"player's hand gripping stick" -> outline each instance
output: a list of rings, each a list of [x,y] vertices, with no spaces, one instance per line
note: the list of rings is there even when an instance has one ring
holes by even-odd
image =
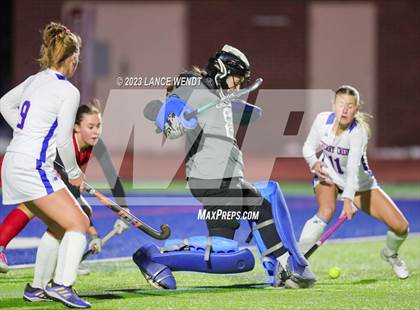
[[[90,194],[96,197],[100,202],[123,218],[131,224],[144,232],[148,235],[156,239],[162,240],[167,239],[170,235],[170,227],[166,224],[162,224],[160,227],[160,232],[145,223],[138,218],[129,211],[111,200],[101,193],[97,191],[88,184],[84,182],[84,190]]]

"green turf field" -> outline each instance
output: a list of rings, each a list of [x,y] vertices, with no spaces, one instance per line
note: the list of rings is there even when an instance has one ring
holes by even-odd
[[[162,194],[163,191],[166,194],[185,194],[190,195],[190,191],[186,187],[186,183],[181,181],[177,181],[172,183],[168,188],[166,184],[159,182],[140,183],[132,184],[128,182],[124,182],[124,187],[127,193],[135,194],[138,193],[144,194],[145,193],[150,193]],[[420,199],[420,185],[417,183],[380,183],[381,186],[387,194],[393,198],[397,198]],[[283,193],[287,196],[313,196],[313,190],[310,181],[306,182],[280,182]],[[109,187],[108,183],[94,182],[91,184],[97,189],[103,189],[105,193]]]
[[[127,194],[163,194],[161,193],[170,194],[180,194],[191,195],[190,191],[186,187],[186,183],[181,181],[177,181],[172,183],[169,187],[165,184],[158,182],[141,183],[133,184],[129,182],[123,182],[123,186]],[[420,185],[417,183],[381,183],[381,186],[388,195],[394,198],[420,199]],[[306,197],[314,195],[310,181],[306,182],[280,182],[283,194],[287,196],[304,196]],[[109,184],[102,182],[92,182],[91,185],[96,189],[104,192],[105,193],[109,193]]]
[[[263,270],[258,262],[253,272],[236,275],[212,275],[182,272],[175,273],[179,289],[170,291],[155,290],[146,283],[136,266],[131,261],[121,262],[88,264],[92,274],[85,276],[79,276],[77,288],[84,297],[92,303],[94,309],[214,309],[333,309],[420,309],[420,235],[410,237],[401,249],[401,254],[409,265],[411,276],[405,280],[400,280],[393,276],[389,265],[379,258],[379,253],[384,241],[357,241],[338,243],[328,243],[319,249],[311,258],[312,267],[318,277],[318,281],[314,288],[299,290],[276,289],[266,286]],[[31,281],[33,269],[11,270],[8,274],[0,274],[0,309],[64,309],[60,303],[28,303],[23,301],[21,296],[25,283]],[[329,266],[339,266],[343,274],[335,280],[328,278]]]

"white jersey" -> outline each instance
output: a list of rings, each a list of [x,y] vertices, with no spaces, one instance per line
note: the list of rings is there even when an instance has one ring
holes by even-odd
[[[76,161],[72,140],[72,133],[76,114],[80,98],[79,92],[63,75],[51,69],[47,69],[31,76],[3,96],[0,100],[0,110],[5,119],[13,129],[13,138],[7,149],[7,153],[18,153],[34,159],[32,164],[26,168],[40,170],[53,167],[57,148],[70,178],[76,178],[82,174]],[[13,163],[18,166],[24,164],[18,163]]]
[[[333,128],[336,117],[334,112],[323,112],[317,115],[303,148],[303,155],[311,170],[317,161],[323,161],[327,166],[327,172],[330,178],[339,188],[343,190],[342,198],[348,198],[353,200],[354,196],[357,191],[365,191],[377,187],[376,181],[368,165],[366,154],[368,139],[366,131],[355,120],[350,124],[349,128],[338,136],[333,132]]]

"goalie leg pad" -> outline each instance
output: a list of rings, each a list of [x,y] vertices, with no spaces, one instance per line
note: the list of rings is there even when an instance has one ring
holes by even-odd
[[[174,251],[161,253],[156,245],[152,244],[146,244],[139,249],[134,256],[135,258],[138,253],[143,253],[151,262],[168,267],[173,271],[192,271],[218,274],[247,272],[253,269],[255,262],[253,255],[249,249],[243,249],[236,252],[226,253],[210,253],[209,259],[205,260],[205,251]],[[143,261],[140,266],[134,257],[135,262],[141,268],[145,269]]]
[[[170,269],[166,266],[162,264],[157,263],[150,259],[150,256],[160,252],[154,244],[149,243],[145,245],[135,252],[133,256],[133,260],[139,268],[145,278],[153,287],[163,289],[176,289],[176,281]]]
[[[215,236],[210,237],[208,236],[194,236],[184,239],[170,239],[165,241],[165,246],[160,248],[162,252],[167,252],[179,250],[186,250],[190,251],[205,252],[208,256],[211,252],[218,253],[224,253],[237,252],[239,249],[239,245],[237,241],[229,239],[223,237]]]
[[[288,251],[290,255],[287,260],[287,266],[282,267],[279,261],[272,255],[264,256],[265,252],[270,254],[270,249],[267,250],[258,232],[258,226],[264,225],[264,222],[257,225],[252,223],[254,237],[263,260],[263,264],[269,275],[274,275],[273,286],[282,286],[284,282],[286,287],[304,288],[313,286],[316,280],[315,276],[311,270],[307,261],[299,250],[293,229],[290,215],[278,182],[268,181],[270,182],[260,182],[255,185],[263,197],[272,204],[273,220],[282,242]]]
[[[252,234],[256,242],[263,266],[270,276],[274,276],[273,281],[273,286],[282,286],[286,280],[294,281],[298,287],[309,287],[316,281],[315,276],[310,269],[307,261],[298,248],[291,221],[290,215],[279,185],[276,182],[271,181],[267,182],[260,182],[255,185],[263,197],[271,203],[272,207],[273,218],[258,224],[250,221],[250,225],[252,229]],[[268,249],[263,241],[258,230],[275,222],[276,229],[282,241],[278,246],[283,246],[289,251],[278,259],[272,254],[277,248]],[[279,263],[283,260],[283,264]]]
[[[289,252],[294,258],[299,265],[306,266],[309,264],[301,252],[298,246],[292,225],[292,223],[289,211],[280,187],[278,183],[273,181],[267,182],[259,182],[255,184],[255,185],[263,197],[270,202],[272,206],[273,218],[276,228],[283,243]]]
[[[232,253],[211,253],[208,261],[205,260],[205,252],[178,251],[161,253],[160,255],[153,256],[151,260],[167,266],[174,271],[190,271],[219,274],[247,272],[253,269],[255,261],[253,256],[249,249],[245,249]]]

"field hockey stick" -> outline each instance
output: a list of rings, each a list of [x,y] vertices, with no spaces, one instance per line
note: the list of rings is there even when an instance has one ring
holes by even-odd
[[[142,221],[125,208],[122,207],[101,193],[95,190],[95,189],[85,182],[84,183],[84,190],[90,194],[94,196],[104,205],[110,209],[115,212],[122,218],[129,222],[132,225],[136,227],[144,232],[148,235],[156,239],[163,240],[169,237],[171,232],[170,227],[166,224],[162,224],[160,227],[161,231],[156,230]]]
[[[328,238],[345,222],[347,221],[347,217],[345,216],[344,216],[340,218],[339,219],[326,233],[325,231],[324,235],[304,254],[305,258],[309,258]]]
[[[132,225],[138,228],[144,232],[148,235],[156,239],[162,240],[167,239],[170,235],[170,227],[163,223],[160,227],[161,231],[160,232],[151,227],[139,219],[131,213],[127,208],[123,208],[101,193],[97,191],[91,186],[84,181],[84,191],[85,191],[94,196],[104,205],[110,209],[115,212],[122,218],[129,222]],[[65,167],[59,162],[55,161],[54,163],[65,173]]]
[[[195,116],[206,111],[211,108],[215,106],[221,102],[224,102],[232,100],[232,99],[240,97],[249,93],[255,90],[260,86],[263,81],[263,79],[261,78],[257,78],[250,86],[233,92],[213,102],[208,103],[190,112],[184,114],[183,117],[187,120],[189,120]]]
[[[101,239],[102,245],[103,246],[112,238],[116,235],[118,234],[118,228],[113,228],[108,234]],[[81,261],[85,260],[86,258],[92,254],[93,254],[93,250],[91,249],[87,251],[83,254]]]

